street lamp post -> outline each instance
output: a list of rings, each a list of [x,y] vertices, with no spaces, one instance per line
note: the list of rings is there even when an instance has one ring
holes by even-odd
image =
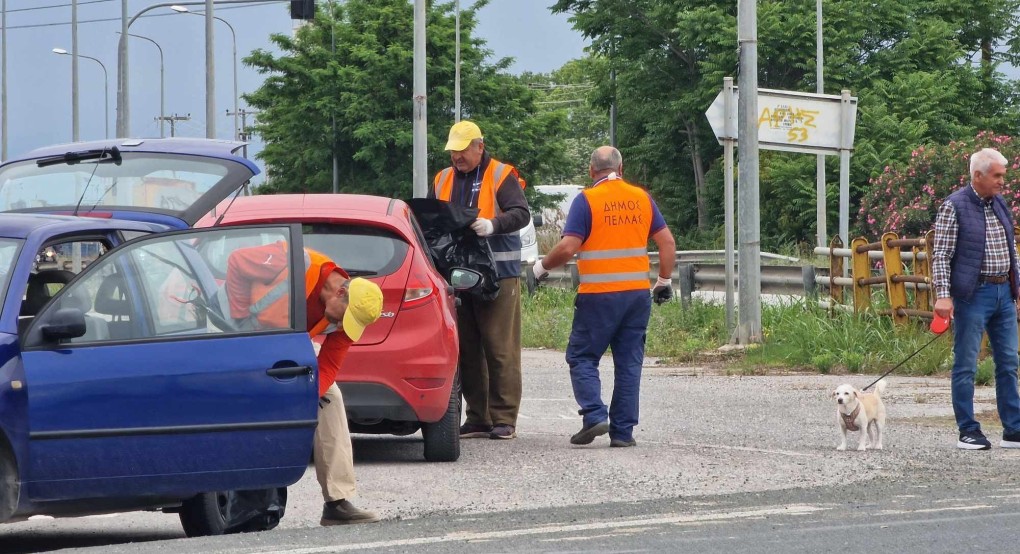
[[[159,113],[160,117],[160,137],[165,138],[165,121],[162,117],[166,115],[165,108],[165,82],[164,57],[162,49],[158,43],[152,39],[148,37],[136,34],[129,33],[128,36],[145,40],[152,43],[158,49],[160,60],[160,109]]]
[[[238,108],[238,83],[237,60],[237,45],[235,29],[228,21],[218,16],[213,16],[213,18],[226,24],[232,35],[233,73],[233,107],[234,129],[234,139],[238,141],[238,119],[239,115]],[[178,13],[200,16],[204,16],[204,14],[199,12],[193,12],[183,5],[174,5],[169,8]]]
[[[154,9],[178,5],[182,6],[207,5],[208,1],[168,2],[155,4],[142,9],[129,19],[126,18],[127,0],[122,0],[122,33],[118,45],[118,87],[117,110],[117,134],[121,137],[128,137],[130,133],[129,99],[127,62],[128,54],[128,45],[127,36],[129,27],[143,14]],[[215,4],[236,4],[243,3],[248,4],[277,2],[281,0],[215,0]],[[207,94],[207,115],[210,111],[211,95]],[[207,85],[208,87],[211,76],[207,74]],[[207,121],[207,127],[211,124]]]
[[[108,86],[108,74],[104,64],[96,58],[80,54],[76,57],[92,60],[99,64],[104,74],[104,115],[105,137],[109,139]],[[53,48],[51,51],[59,55],[71,55],[67,50],[60,48]],[[77,130],[77,112],[73,115],[75,119],[74,126]]]

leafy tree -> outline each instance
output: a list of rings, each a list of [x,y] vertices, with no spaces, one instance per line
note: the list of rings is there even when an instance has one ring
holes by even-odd
[[[256,130],[267,144],[259,156],[266,162],[269,180],[261,192],[329,192],[332,187],[332,155],[338,153],[341,191],[401,197],[411,197],[413,129],[413,5],[405,0],[349,0],[328,5],[319,4],[316,18],[298,30],[296,36],[274,35],[270,38],[282,54],[256,49],[244,62],[266,76],[264,84],[245,99],[261,111]],[[488,149],[495,157],[516,165],[531,186],[565,163],[563,138],[566,121],[561,113],[540,111],[534,103],[539,96],[519,79],[506,73],[510,58],[489,63],[484,41],[473,35],[478,9],[486,3],[482,0],[461,11],[461,50],[462,115],[481,125]],[[443,151],[454,110],[455,16],[452,3],[429,3],[427,17],[427,77],[428,163],[430,175],[449,164],[449,154]]]
[[[886,165],[906,161],[917,144],[942,143],[974,135],[979,128],[1005,132],[1018,127],[1016,87],[996,71],[997,64],[1018,58],[1017,16],[1020,0],[887,0],[825,1],[825,91],[834,94],[849,88],[859,99],[855,149],[851,164],[851,202],[856,205]],[[704,235],[717,228],[722,212],[721,151],[703,114],[720,89],[723,77],[737,74],[736,4],[703,0],[558,0],[552,10],[571,13],[574,26],[592,40],[592,50],[617,71],[615,87],[605,75],[599,82],[598,100],[604,107],[614,100],[619,108],[618,133],[629,176],[651,187],[671,226],[684,234],[696,228]],[[758,0],[759,87],[815,92],[815,2],[811,0]],[[815,156],[763,152],[761,158],[762,239],[764,248],[793,240],[809,240],[814,234]],[[827,161],[830,221],[836,220],[838,159],[831,155]]]

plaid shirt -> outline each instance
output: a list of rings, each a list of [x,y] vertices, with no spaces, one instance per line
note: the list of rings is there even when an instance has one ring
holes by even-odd
[[[955,253],[959,226],[954,205],[947,201],[940,206],[935,223],[935,237],[932,258],[932,276],[937,298],[950,298],[950,263]],[[980,269],[980,275],[994,276],[1007,274],[1010,269],[1009,247],[1015,249],[1015,245],[1008,245],[1005,230],[994,213],[990,199],[983,202],[986,225],[985,240],[985,252]]]

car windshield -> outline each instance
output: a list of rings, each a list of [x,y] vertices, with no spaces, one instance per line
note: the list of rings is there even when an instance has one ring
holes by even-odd
[[[179,211],[185,210],[230,173],[229,161],[216,158],[139,152],[124,152],[121,162],[87,160],[76,163],[56,163],[39,167],[35,160],[14,163],[0,168],[0,211],[39,208],[80,206],[82,213],[97,207],[119,207]]]

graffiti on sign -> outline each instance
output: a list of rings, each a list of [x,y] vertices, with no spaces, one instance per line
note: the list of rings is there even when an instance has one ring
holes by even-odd
[[[810,110],[788,105],[777,105],[771,108],[765,107],[762,111],[758,120],[759,129],[764,125],[773,130],[785,130],[790,143],[804,143],[810,138],[810,130],[817,128],[815,122],[820,110]]]

